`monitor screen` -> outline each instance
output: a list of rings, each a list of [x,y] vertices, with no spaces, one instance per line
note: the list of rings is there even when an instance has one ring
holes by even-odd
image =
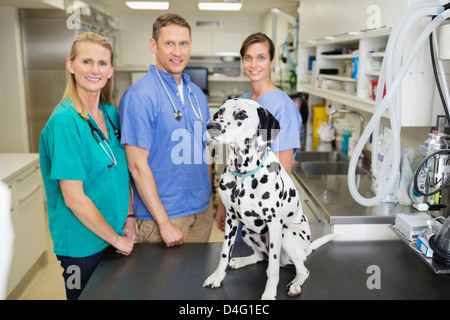
[[[197,68],[189,67],[184,70],[184,73],[188,74],[190,77],[190,81],[194,83],[202,89],[206,96],[208,93],[208,69],[206,68]]]

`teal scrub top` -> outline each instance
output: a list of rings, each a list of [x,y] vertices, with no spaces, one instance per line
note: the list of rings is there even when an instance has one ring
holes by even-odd
[[[104,113],[105,121],[107,126],[109,140],[101,141],[105,149],[109,152],[105,144],[108,144],[117,161],[117,166],[107,168],[112,163],[110,159],[94,137],[87,121],[80,117],[72,105],[71,99],[67,98],[54,110],[40,136],[40,146],[39,150],[41,171],[46,193],[50,232],[54,245],[54,251],[56,255],[75,257],[85,257],[95,254],[107,247],[108,243],[101,239],[82,224],[71,210],[66,206],[58,180],[76,180],[83,181],[84,192],[93,202],[106,220],[119,235],[123,235],[123,227],[128,213],[129,193],[129,176],[125,153],[114,133],[114,129]],[[103,103],[104,107],[115,127],[119,129],[119,119],[117,109],[113,106]],[[91,123],[98,128],[95,122],[91,117]]]

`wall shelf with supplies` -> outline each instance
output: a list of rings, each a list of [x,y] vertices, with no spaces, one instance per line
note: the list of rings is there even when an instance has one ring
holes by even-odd
[[[297,72],[298,76],[297,90],[323,99],[334,101],[370,113],[374,113],[376,88],[390,33],[392,27],[385,27],[377,29],[351,32],[321,39],[304,41],[299,43],[299,51]],[[434,122],[433,110],[434,98],[433,79],[429,76],[432,70],[428,64],[429,56],[428,47],[424,46],[421,56],[416,58],[417,63],[412,65],[402,83],[402,126],[407,127],[433,126]],[[406,40],[403,54],[406,54],[416,35],[411,34],[410,39]],[[388,118],[390,114],[386,111],[383,116]],[[420,62],[424,58],[426,63]]]
[[[335,101],[361,110],[366,112],[373,113],[374,101],[372,94],[372,80],[378,79],[384,52],[391,28],[380,30],[344,34],[339,36],[300,43],[298,72],[299,78],[298,91],[308,93],[329,100]]]

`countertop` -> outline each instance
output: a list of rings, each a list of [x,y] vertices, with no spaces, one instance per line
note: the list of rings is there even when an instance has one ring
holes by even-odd
[[[301,168],[297,160],[295,160],[293,170],[293,175],[308,195],[330,224],[394,224],[396,213],[406,213],[417,212],[415,209],[408,205],[395,204],[391,203],[382,203],[376,206],[366,207],[361,205],[355,201],[350,193],[348,186],[347,175],[313,175],[305,173]],[[375,196],[371,190],[369,174],[357,174],[355,179],[359,179],[359,191],[362,196],[369,198]]]
[[[110,249],[100,262],[80,297],[84,300],[103,299],[113,299],[200,300],[259,300],[263,292],[266,281],[267,262],[263,262],[237,270],[228,270],[221,287],[216,289],[203,288],[202,283],[215,269],[218,265],[222,243],[188,243],[180,247],[167,249],[163,244],[136,244],[130,256],[123,256]],[[308,258],[305,265],[310,271],[309,277],[304,284],[300,295],[293,298],[288,296],[285,291],[286,284],[292,280],[295,274],[295,269],[291,267],[281,267],[277,299],[300,300],[323,299],[355,300],[374,299],[450,299],[450,276],[436,274],[399,240],[391,241],[336,242],[328,243],[313,252]],[[242,256],[250,253],[249,248],[241,242],[234,245],[233,256]]]
[[[21,172],[26,170],[37,163],[38,165],[39,154],[35,153],[0,153],[0,180],[3,181],[10,179],[10,177],[16,174],[20,174]]]

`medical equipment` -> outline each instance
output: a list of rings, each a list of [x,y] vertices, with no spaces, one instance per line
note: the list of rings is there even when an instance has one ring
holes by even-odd
[[[400,140],[401,124],[400,126],[402,104],[401,99],[400,85],[414,58],[424,42],[437,27],[450,17],[449,0],[443,0],[439,1],[434,0],[430,1],[423,1],[412,4],[401,17],[399,21],[393,28],[388,41],[377,88],[374,114],[360,138],[349,164],[348,179],[349,190],[355,201],[364,206],[374,206],[383,201],[395,187],[395,183],[398,181],[401,149]],[[377,142],[379,138],[379,121],[387,108],[389,112],[392,134],[387,146],[387,151],[381,164],[377,161],[378,157],[378,143],[372,143],[372,174],[379,181],[383,181],[384,185],[379,188],[379,192],[372,198],[366,198],[360,195],[357,189],[355,180],[356,168],[359,159],[359,155],[362,151],[366,142],[372,137],[372,141]],[[412,27],[417,26],[417,22],[424,17],[433,17],[432,21],[423,30],[407,55],[403,57],[403,50],[406,35]],[[383,97],[384,88],[387,94]]]
[[[187,85],[188,95],[188,99],[191,106],[196,116],[202,124],[206,125],[210,122],[205,122],[204,123],[203,118],[197,97],[192,91],[189,85]],[[173,113],[173,117],[177,120],[181,119],[183,115],[181,111],[177,109],[175,104],[170,95],[168,90],[163,81],[159,72],[158,68],[155,68],[159,79],[171,103],[172,107],[174,111]],[[199,113],[197,113],[195,109],[191,99],[191,95],[193,95],[196,101],[197,107]]]
[[[110,168],[116,166],[117,164],[114,154],[108,144],[105,137],[102,132],[98,129],[94,127],[94,126],[90,120],[87,120],[89,127],[90,125],[92,135],[104,151],[107,156],[111,160],[112,164],[108,164],[107,167]],[[120,141],[120,132],[114,125],[112,121],[103,106],[101,102],[99,105],[103,111],[111,125],[114,131],[114,134],[119,141]],[[109,154],[108,152],[104,146],[102,145],[102,141],[103,141],[109,151]],[[96,136],[99,135],[100,139]]]

